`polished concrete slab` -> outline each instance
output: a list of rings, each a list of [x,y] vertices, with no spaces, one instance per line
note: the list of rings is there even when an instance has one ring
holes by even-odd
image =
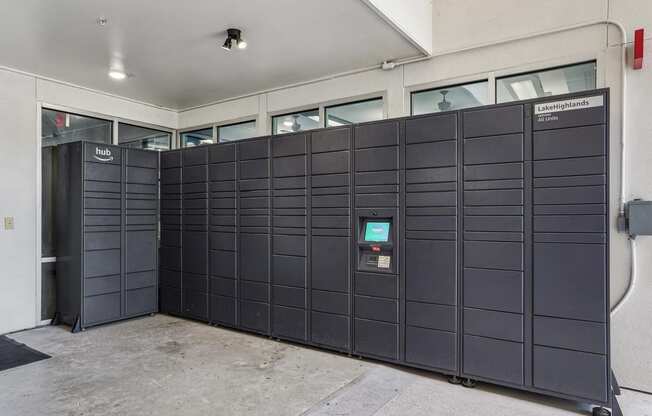
[[[271,340],[261,337],[162,315],[156,315],[92,329],[78,334],[71,334],[62,327],[45,327],[13,334],[12,338],[52,356],[47,360],[0,372],[0,415],[260,415],[450,415],[557,416],[590,414],[571,403],[483,384],[474,389],[450,385],[443,376],[396,367]],[[652,416],[652,396],[624,390],[621,401],[625,415]]]

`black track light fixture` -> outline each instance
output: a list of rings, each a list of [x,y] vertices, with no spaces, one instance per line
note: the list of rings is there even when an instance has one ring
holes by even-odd
[[[244,49],[247,47],[247,43],[242,37],[242,33],[240,29],[231,28],[227,30],[227,37],[222,47],[224,49],[228,51],[232,50],[234,44],[239,49]]]

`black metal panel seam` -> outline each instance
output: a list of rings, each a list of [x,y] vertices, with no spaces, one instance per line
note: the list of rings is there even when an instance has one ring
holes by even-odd
[[[265,139],[267,144],[268,176],[268,186],[267,190],[268,210],[267,214],[268,218],[267,237],[268,241],[267,288],[268,296],[267,331],[267,335],[271,335],[274,334],[272,317],[274,313],[273,303],[272,288],[273,253],[274,253],[273,245],[274,241],[272,233],[273,233],[273,200],[272,196],[273,182],[273,165],[272,142],[271,135]]]
[[[350,131],[350,137],[349,150],[350,154],[349,178],[349,209],[351,233],[349,240],[350,245],[349,256],[349,263],[347,285],[348,283],[349,309],[349,352],[353,354],[356,350],[355,345],[355,310],[354,296],[355,290],[355,272],[357,260],[356,242],[357,236],[357,214],[354,201],[355,195],[355,151],[356,127],[349,127]]]
[[[311,296],[312,284],[312,198],[312,134],[308,133],[305,137],[306,143],[306,174],[305,178],[306,210],[305,230],[306,234],[306,264],[304,284],[306,288],[304,295],[305,305],[305,318],[306,322],[304,338],[308,343],[312,342],[312,316],[311,312],[312,306]]]
[[[524,239],[523,254],[524,258],[523,285],[523,329],[523,354],[523,378],[525,386],[533,386],[533,305],[534,300],[533,283],[533,240],[534,236],[533,225],[533,131],[532,104],[526,104],[523,110],[525,131],[523,137],[523,144],[524,156],[523,167],[524,181],[523,196],[524,202],[523,211]]]
[[[121,188],[121,218],[120,237],[121,241],[120,260],[120,280],[121,284],[120,295],[121,310],[120,315],[121,318],[126,315],[126,251],[127,247],[126,240],[126,226],[126,173],[127,171],[126,160],[128,156],[128,149],[121,149],[121,178],[120,182]]]
[[[463,111],[457,111],[457,130],[456,134],[457,142],[457,157],[456,204],[457,202],[456,213],[457,226],[456,235],[456,253],[457,257],[456,268],[456,293],[457,303],[456,307],[457,311],[456,332],[456,374],[461,376],[463,363],[463,310],[464,306],[463,297],[464,284],[463,279],[464,273],[463,252],[464,206],[464,166],[463,161],[464,156],[463,121]]]
[[[205,184],[206,196],[204,206],[206,214],[205,227],[206,258],[205,269],[207,273],[206,277],[207,281],[206,287],[207,291],[205,298],[206,314],[207,323],[212,324],[212,320],[210,308],[211,288],[211,264],[210,257],[211,259],[210,240],[210,219],[211,215],[210,206],[210,175],[209,168],[210,164],[209,148],[207,147],[205,151],[206,155],[205,160]]]
[[[179,307],[180,305],[179,313],[184,317],[184,292],[183,263],[183,245],[185,227],[184,214],[184,182],[183,178],[184,172],[184,162],[183,158],[182,151],[179,151],[181,161],[179,169],[180,169],[180,181],[179,185],[180,189],[180,208],[179,213],[180,217],[180,234],[181,236],[180,245],[178,249],[180,262],[179,266],[180,278],[180,292]]]
[[[405,120],[399,121],[399,160],[398,164],[399,170],[399,214],[395,228],[398,234],[397,238],[399,246],[398,255],[399,266],[397,270],[399,282],[399,314],[398,318],[399,322],[398,353],[398,359],[402,362],[406,362],[406,277],[405,250],[405,226],[406,222],[405,218],[406,214],[406,185],[405,181],[406,171],[406,131]]]
[[[239,277],[240,269],[240,255],[241,251],[240,244],[240,199],[239,172],[240,168],[239,151],[240,145],[236,143],[235,146],[235,163],[234,161],[235,169],[234,177],[235,199],[236,209],[234,214],[235,216],[235,257],[234,274],[236,282],[235,283],[235,291],[234,295],[235,301],[234,322],[234,326],[241,329],[240,320],[240,275]]]

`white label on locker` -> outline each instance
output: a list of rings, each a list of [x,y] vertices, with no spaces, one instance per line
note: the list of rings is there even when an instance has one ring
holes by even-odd
[[[564,100],[552,102],[536,104],[534,111],[535,115],[543,114],[584,109],[595,107],[602,107],[604,104],[604,97],[600,94],[599,96],[595,96]]]
[[[378,268],[383,268],[388,269],[390,266],[390,262],[391,256],[378,256]]]

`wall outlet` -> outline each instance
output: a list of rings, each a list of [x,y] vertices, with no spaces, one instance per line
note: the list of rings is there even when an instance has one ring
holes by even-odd
[[[5,230],[13,230],[14,228],[14,217],[4,217],[4,226]]]

